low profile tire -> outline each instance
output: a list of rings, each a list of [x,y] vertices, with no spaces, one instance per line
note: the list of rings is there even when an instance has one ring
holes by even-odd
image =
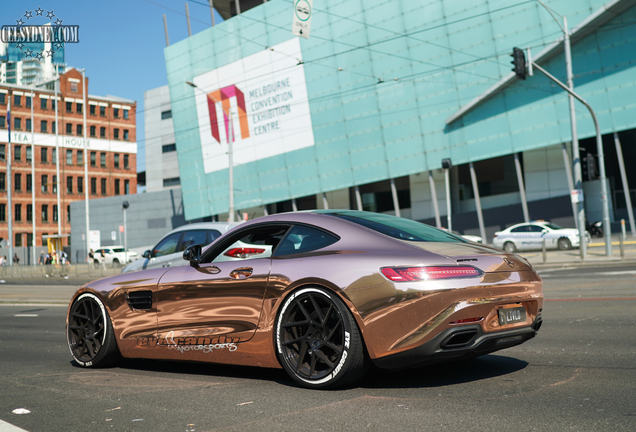
[[[558,241],[558,249],[561,250],[568,250],[572,249],[572,245],[570,240],[566,238],[560,238]]]
[[[72,356],[76,363],[83,367],[103,367],[111,365],[118,358],[118,351],[111,322],[107,312],[102,302],[95,294],[86,293],[81,295],[74,301],[69,313],[67,331],[67,342]]]
[[[510,242],[506,242],[504,245],[504,251],[508,253],[514,253],[518,250],[517,249],[514,243]]]
[[[303,288],[291,294],[285,301],[279,313],[276,323],[276,348],[279,361],[287,373],[301,386],[314,389],[323,389],[341,387],[359,380],[366,373],[368,364],[361,336],[356,323],[348,308],[334,293],[318,288]]]

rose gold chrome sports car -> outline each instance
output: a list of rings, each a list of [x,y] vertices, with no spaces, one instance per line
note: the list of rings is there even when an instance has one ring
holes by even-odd
[[[118,357],[184,360],[282,368],[299,384],[312,389],[349,385],[362,377],[371,362],[382,368],[394,369],[479,356],[522,343],[534,337],[541,325],[543,299],[541,279],[524,258],[471,242],[421,223],[388,215],[346,210],[319,210],[310,212],[279,214],[264,217],[239,225],[204,248],[195,244],[183,252],[190,265],[123,274],[92,282],[80,288],[70,303],[67,320],[67,339],[72,357],[82,367],[106,366]]]

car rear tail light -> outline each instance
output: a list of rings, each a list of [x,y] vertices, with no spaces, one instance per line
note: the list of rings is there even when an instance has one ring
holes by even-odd
[[[224,255],[234,258],[242,258],[242,259],[265,252],[265,249],[257,248],[234,248],[225,252]]]
[[[457,320],[449,323],[450,324],[462,324],[478,322],[484,319],[482,318],[484,317],[476,317],[472,318],[469,318]]]
[[[382,274],[390,280],[396,282],[403,282],[418,281],[448,279],[463,278],[480,276],[483,273],[478,269],[471,266],[433,266],[429,267],[387,267],[381,268]]]

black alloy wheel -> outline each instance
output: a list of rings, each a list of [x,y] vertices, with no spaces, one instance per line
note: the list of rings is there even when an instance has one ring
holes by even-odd
[[[279,315],[276,328],[277,346],[277,353],[284,368],[292,378],[302,385],[309,388],[329,388],[342,386],[353,382],[365,375],[367,363],[362,340],[357,325],[348,309],[335,294],[318,288],[304,288],[291,295],[285,302]]]
[[[111,323],[107,312],[102,302],[94,294],[86,293],[79,296],[74,302],[69,313],[67,331],[67,340],[69,348],[74,359],[80,366],[89,367],[108,366],[115,358],[117,348]]]

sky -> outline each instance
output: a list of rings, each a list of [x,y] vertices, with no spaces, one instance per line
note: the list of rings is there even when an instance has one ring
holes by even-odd
[[[137,101],[137,138],[138,146],[137,171],[145,171],[144,120],[144,92],[167,84],[163,50],[166,46],[163,19],[165,13],[168,25],[169,41],[173,44],[188,37],[187,24],[185,14],[185,0],[81,0],[20,0],[16,1],[2,0],[0,25],[11,25],[21,18],[26,22],[25,13],[39,8],[46,10],[45,15],[50,11],[66,25],[79,25],[79,43],[65,45],[65,58],[67,66],[79,69],[85,68],[89,83],[89,94],[102,96],[113,95]],[[197,3],[188,2],[192,35],[211,27],[210,8],[203,5],[207,1],[197,1]],[[50,21],[33,13],[33,17],[27,24],[43,24]],[[222,18],[215,11],[216,23],[222,22]]]

